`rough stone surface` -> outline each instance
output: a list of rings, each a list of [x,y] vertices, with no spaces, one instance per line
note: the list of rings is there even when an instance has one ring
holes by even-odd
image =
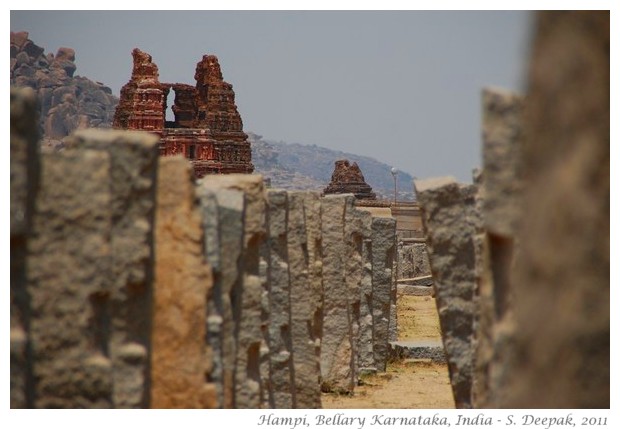
[[[389,342],[389,354],[391,362],[405,359],[429,359],[433,362],[440,364],[445,364],[447,363],[443,345],[441,341],[407,341]]]
[[[473,239],[474,229],[468,218],[471,214],[473,201],[468,203],[469,190],[460,186],[451,178],[440,178],[414,182],[418,199],[423,211],[423,220],[436,292],[436,299],[445,350],[447,356],[452,387],[457,408],[471,408],[472,368],[473,351],[471,344],[473,338],[474,298],[475,283],[474,266],[475,261]]]
[[[213,408],[217,405],[215,395],[215,385],[205,382],[205,375],[211,371],[211,364],[205,345],[207,311],[206,306],[208,291],[211,285],[211,272],[203,257],[201,218],[196,202],[191,166],[188,161],[180,157],[160,158],[157,188],[157,202],[155,244],[155,269],[151,377],[151,408]]]
[[[311,274],[310,247],[308,229],[318,229],[320,218],[307,212],[305,208],[306,204],[318,205],[318,193],[288,192],[288,229],[287,240],[288,262],[290,277],[290,315],[294,384],[294,408],[321,408],[320,387],[320,366],[319,357],[316,353],[316,344],[320,339],[321,333],[317,331],[317,318],[318,303],[321,297],[316,289],[312,287],[313,278]]]
[[[432,275],[426,275],[418,277],[410,278],[406,278],[398,279],[397,282],[399,284],[417,286],[433,286],[433,279]]]
[[[433,288],[428,286],[421,286],[405,284],[402,285],[398,284],[397,287],[397,294],[416,296],[433,296]]]
[[[322,200],[318,192],[308,192],[304,194],[304,209],[307,246],[309,286],[311,290],[311,309],[313,316],[313,320],[309,328],[310,334],[314,339],[314,355],[318,366],[317,369],[319,375],[318,379],[320,383],[320,372],[321,350],[323,331],[324,292],[322,268],[323,267],[322,254]],[[298,407],[304,405],[300,401]]]
[[[107,298],[110,311],[109,318],[109,334],[110,338],[109,355],[111,359],[114,391],[113,402],[116,408],[149,408],[149,361],[151,326],[153,268],[153,227],[155,207],[155,189],[157,173],[157,138],[146,133],[103,130],[82,130],[74,134],[67,142],[68,147],[97,150],[109,154],[111,169],[111,193],[112,231],[111,240],[112,268],[110,272],[114,279]]]
[[[431,274],[430,265],[428,254],[427,247],[425,243],[418,243],[412,245],[413,261],[413,277],[417,277],[429,275]]]
[[[372,292],[374,359],[377,370],[385,372],[388,356],[388,347],[392,307],[395,299],[395,287],[392,276],[392,272],[396,241],[395,231],[396,225],[395,219],[383,218],[372,218]]]
[[[10,166],[10,207],[11,237],[10,260],[11,267],[10,278],[10,318],[11,394],[11,408],[20,408],[31,407],[33,399],[28,393],[27,385],[32,384],[32,369],[27,357],[29,353],[28,334],[30,322],[29,299],[26,282],[26,258],[28,234],[31,229],[32,216],[38,185],[39,160],[36,106],[34,91],[27,89],[15,90],[11,89]]]
[[[368,232],[363,240],[362,249],[362,257],[363,269],[360,287],[360,300],[358,346],[358,364],[360,369],[372,370],[376,372],[374,352],[373,319],[373,280],[372,257],[372,216],[364,216],[364,229]]]
[[[234,395],[234,371],[236,355],[235,328],[235,318],[233,312],[233,303],[236,296],[241,293],[241,281],[240,258],[243,245],[243,222],[245,202],[243,193],[237,190],[217,189],[209,189],[201,185],[198,190],[200,201],[204,233],[205,255],[213,270],[213,286],[208,301],[209,316],[207,326],[207,338],[209,345],[213,350],[213,368],[210,379],[218,389],[218,406],[225,408],[232,408]]]
[[[522,142],[523,138],[522,119],[524,106],[523,97],[503,90],[486,88],[482,93],[483,119],[483,162],[484,180],[481,180],[483,198],[476,198],[482,217],[474,226],[477,260],[476,267],[477,294],[476,298],[478,313],[475,323],[475,334],[474,385],[473,396],[476,407],[494,406],[502,391],[506,389],[505,380],[512,366],[510,362],[514,354],[511,348],[514,343],[512,329],[514,325],[510,309],[512,297],[512,269],[514,265],[514,254],[517,247],[515,235],[522,216]],[[497,394],[489,395],[488,390],[494,390]],[[488,259],[482,261],[478,255]]]
[[[112,95],[111,89],[102,84],[80,76],[73,76],[76,69],[75,60],[75,52],[70,48],[60,48],[55,56],[51,54],[45,55],[44,49],[30,40],[27,32],[11,32],[11,59],[10,82],[11,86],[32,88],[37,96],[39,107],[38,129],[44,138],[43,147],[63,147],[61,140],[75,130],[90,127],[110,127],[118,98]]]
[[[234,408],[259,408],[263,403],[263,398],[267,393],[264,385],[262,387],[260,360],[263,339],[262,324],[263,311],[262,302],[263,290],[259,274],[260,260],[260,247],[266,238],[265,199],[262,176],[233,174],[229,175],[208,175],[203,178],[202,185],[207,188],[236,190],[245,193],[245,204],[243,238],[239,269],[242,274],[240,293],[233,295],[232,306],[235,323],[235,333],[236,343]]]
[[[294,408],[293,358],[293,348],[291,334],[291,308],[287,236],[288,232],[288,199],[286,191],[280,190],[268,190],[267,195],[268,244],[269,249],[268,258],[267,276],[269,287],[269,329],[270,371],[270,403],[273,408]]]
[[[221,284],[221,266],[219,216],[219,209],[216,196],[214,192],[197,187],[196,193],[199,201],[203,240],[203,254],[211,268],[212,286],[207,292],[206,309],[207,316],[206,321],[206,334],[207,353],[212,357],[212,365],[207,377],[207,381],[213,383],[215,390],[216,408],[222,408],[224,403],[223,350],[223,335],[222,331],[224,323],[223,318]],[[235,336],[231,331],[230,340]]]
[[[364,274],[363,247],[364,239],[371,236],[369,224],[370,213],[359,210],[355,207],[355,200],[353,196],[346,196],[345,203],[344,236],[345,246],[345,278],[348,291],[349,311],[349,317],[351,329],[352,347],[352,352],[351,365],[355,374],[354,381],[357,385],[360,365],[358,361],[359,357],[359,346],[361,314],[360,311],[362,297],[361,292],[362,281]]]
[[[371,187],[366,183],[363,175],[357,163],[350,164],[348,160],[339,160],[335,162],[335,167],[329,184],[324,191],[324,195],[335,194],[354,194],[357,199],[366,199],[375,200],[376,196]]]
[[[323,391],[350,392],[354,389],[355,372],[351,365],[353,349],[349,309],[349,292],[347,288],[345,276],[345,262],[346,246],[343,238],[344,234],[345,204],[346,196],[326,196],[322,201],[321,224],[322,233],[323,279],[324,296],[323,317],[323,337],[321,347],[321,387]]]
[[[477,190],[474,199],[474,215],[473,220],[474,234],[475,268],[474,273],[476,284],[474,299],[476,307],[476,313],[474,319],[474,339],[472,346],[474,350],[473,363],[472,398],[473,408],[489,408],[494,407],[490,393],[490,375],[494,351],[493,329],[495,324],[495,313],[490,264],[488,238],[483,224],[484,176],[483,171],[475,169],[473,173],[473,182]]]
[[[610,11],[554,11],[538,13],[529,76],[525,129],[524,158],[525,195],[523,224],[519,234],[520,252],[516,262],[515,299],[515,318],[517,325],[517,359],[510,388],[501,406],[511,408],[608,408],[610,404],[610,83]]]
[[[483,114],[483,148],[482,146],[485,195],[483,203],[484,217],[484,223],[487,230],[501,236],[513,236],[517,228],[521,215],[520,211],[522,207],[521,196],[522,181],[521,150],[522,131],[523,97],[514,93],[494,88],[485,88],[482,94]]]
[[[114,348],[110,334],[109,318],[112,283],[111,206],[110,157],[107,153],[89,150],[68,150],[61,153],[45,154],[41,159],[41,185],[34,212],[31,238],[28,243],[29,256],[27,274],[31,316],[30,333],[34,396],[32,406],[36,408],[107,408],[115,406],[114,391],[113,363],[110,355]]]
[[[144,130],[156,133],[161,138],[160,156],[182,155],[191,161],[196,177],[202,177],[206,174],[221,173],[251,173],[253,169],[250,144],[243,130],[242,122],[235,103],[235,95],[231,84],[224,82],[217,56],[205,55],[197,65],[195,75],[196,85],[160,83],[158,68],[150,55],[136,48],[133,52],[133,68],[130,80],[121,90],[121,98],[114,117],[114,127],[119,129]],[[175,118],[173,122],[166,121],[167,99],[171,89],[175,92],[175,97],[172,109]]]
[[[388,341],[398,341],[398,319],[396,303],[397,297],[397,280],[398,252],[396,251],[397,245],[397,239],[395,235],[394,242],[394,248],[391,254],[391,266],[390,270],[391,274],[390,295],[390,319],[388,327]],[[396,219],[394,224],[397,224]]]

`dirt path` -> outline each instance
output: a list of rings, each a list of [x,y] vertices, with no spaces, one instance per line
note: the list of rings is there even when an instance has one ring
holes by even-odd
[[[364,377],[352,396],[346,396],[331,394],[322,394],[323,408],[359,409],[370,408],[406,408],[429,409],[454,408],[454,404],[446,365],[435,364],[424,360],[404,360],[406,361],[389,364],[386,372],[372,376]],[[429,296],[422,297],[410,296],[399,296],[397,301],[398,309],[399,340],[440,339],[440,329],[434,299]]]

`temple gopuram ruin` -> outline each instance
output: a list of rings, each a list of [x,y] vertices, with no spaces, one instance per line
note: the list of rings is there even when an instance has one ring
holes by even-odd
[[[252,173],[254,169],[251,159],[251,148],[243,129],[242,120],[235,104],[235,95],[231,84],[224,82],[217,57],[213,55],[205,55],[197,65],[195,74],[196,86],[177,83],[160,83],[158,69],[150,55],[136,48],[133,52],[133,68],[130,80],[121,90],[120,101],[115,113],[113,127],[119,129],[150,131],[160,137],[159,156],[182,155],[190,161],[197,179],[207,174]],[[175,92],[173,109],[175,121],[166,121],[167,100],[170,90]]]
[[[335,194],[344,194],[351,193],[359,200],[376,200],[376,195],[372,190],[371,186],[367,184],[359,167],[356,162],[351,163],[347,160],[337,160],[335,163],[335,168],[329,184],[324,190],[324,195]]]

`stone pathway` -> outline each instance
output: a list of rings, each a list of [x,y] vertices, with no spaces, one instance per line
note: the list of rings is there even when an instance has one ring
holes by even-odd
[[[365,409],[369,408],[386,409],[431,409],[454,408],[454,402],[440,336],[439,323],[434,299],[428,296],[399,295],[398,300],[399,340],[390,344],[402,356],[403,360],[389,363],[385,373],[362,377],[360,385],[355,388],[354,394],[349,396],[330,394],[322,394],[323,409]]]

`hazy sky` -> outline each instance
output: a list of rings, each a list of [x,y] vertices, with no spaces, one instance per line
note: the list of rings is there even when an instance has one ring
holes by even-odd
[[[471,182],[471,170],[480,165],[480,90],[489,84],[523,92],[533,15],[528,12],[423,11],[307,12],[235,11],[231,12],[65,11],[11,11],[11,31],[28,30],[33,41],[53,54],[61,45],[76,49],[77,74],[105,83],[117,94],[130,77],[132,62],[131,51],[135,46],[151,54],[159,68],[161,81],[194,84],[195,65],[206,53],[218,55],[225,80],[233,84],[245,131],[254,131],[268,139],[311,144],[373,157],[421,178],[452,174],[462,181]]]

